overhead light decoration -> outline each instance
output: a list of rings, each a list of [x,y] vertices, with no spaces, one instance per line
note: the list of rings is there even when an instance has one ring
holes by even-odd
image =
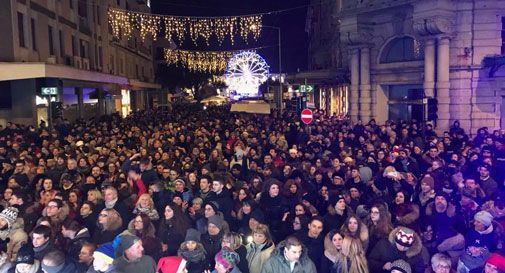
[[[256,97],[260,94],[258,92],[259,86],[267,80],[269,76],[269,67],[265,60],[258,54],[250,51],[236,53],[229,61],[225,75],[225,82],[228,86],[231,99],[238,99],[244,97]]]
[[[194,71],[198,71],[212,73],[222,72],[226,69],[229,59],[233,57],[238,51],[198,51],[171,49],[165,48],[164,51],[165,61],[169,64],[181,65],[189,70]]]
[[[165,38],[169,39],[176,38],[178,44],[182,45],[187,36],[196,46],[201,39],[208,45],[211,37],[215,37],[220,45],[227,37],[233,45],[237,34],[247,43],[250,36],[255,40],[259,38],[262,27],[262,15],[227,16],[223,17],[198,17],[158,15],[112,8],[109,8],[108,17],[112,30],[112,34],[118,38],[124,37],[130,38],[134,28],[140,30],[141,38],[143,41],[149,34],[154,40],[163,28]]]

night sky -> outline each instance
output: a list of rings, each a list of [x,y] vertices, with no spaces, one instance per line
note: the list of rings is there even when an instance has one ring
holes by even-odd
[[[269,15],[263,16],[263,24],[273,26],[280,27],[282,34],[282,72],[294,73],[298,70],[303,71],[307,69],[307,35],[305,28],[308,0],[196,0],[152,0],[152,13],[159,14],[194,16],[224,16],[243,15],[289,9],[291,10]],[[211,50],[237,50],[258,47],[269,46],[256,52],[263,56],[271,68],[271,72],[278,73],[278,35],[276,30],[272,29],[264,28],[260,39],[255,43],[251,38],[248,44],[244,43],[240,37],[236,39],[237,43],[233,46],[225,41],[221,47],[214,41],[209,47],[205,45],[195,47],[192,43],[188,41],[179,48],[184,49]]]

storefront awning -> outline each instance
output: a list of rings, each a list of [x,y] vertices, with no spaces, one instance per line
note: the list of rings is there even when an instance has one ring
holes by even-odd
[[[286,80],[291,84],[300,84],[323,85],[331,85],[347,83],[349,82],[348,74],[346,70],[334,70],[327,69],[323,70],[312,70],[300,72],[293,75],[289,75]]]
[[[156,83],[145,82],[138,80],[134,79],[130,79],[129,82],[130,85],[132,90],[155,89],[161,89],[161,85]]]

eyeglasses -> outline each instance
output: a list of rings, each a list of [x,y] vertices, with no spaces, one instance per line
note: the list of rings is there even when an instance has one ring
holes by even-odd
[[[371,211],[371,214],[378,214],[381,212],[377,211]]]
[[[99,214],[99,217],[108,217],[108,215],[103,213]]]

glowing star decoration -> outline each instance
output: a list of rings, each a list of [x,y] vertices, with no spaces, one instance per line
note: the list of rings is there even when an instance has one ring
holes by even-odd
[[[258,87],[267,80],[269,76],[269,67],[265,60],[261,56],[254,52],[246,51],[234,55],[228,63],[227,70],[225,74],[225,82],[228,86],[231,96],[230,94],[231,99],[238,99],[242,97],[258,97]]]

